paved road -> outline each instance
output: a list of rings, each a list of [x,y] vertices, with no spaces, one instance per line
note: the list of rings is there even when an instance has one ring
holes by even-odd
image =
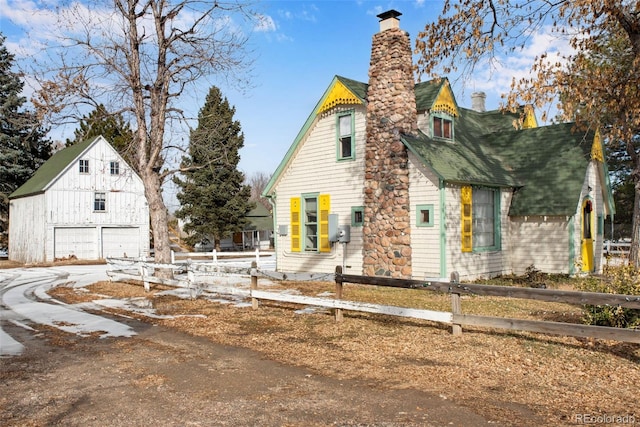
[[[24,268],[0,270],[0,356],[18,355],[24,350],[23,345],[3,330],[1,326],[8,322],[29,329],[28,323],[43,324],[83,336],[98,334],[103,337],[126,337],[136,335],[132,328],[116,321],[82,311],[78,306],[70,306],[53,299],[46,293],[50,288],[66,283],[71,283],[75,286],[84,286],[107,278],[107,265],[92,265],[88,266],[71,266],[44,268]]]

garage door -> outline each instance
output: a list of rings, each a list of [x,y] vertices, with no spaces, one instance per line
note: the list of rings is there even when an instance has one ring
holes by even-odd
[[[79,259],[99,259],[98,248],[97,228],[93,227],[73,227],[69,228],[54,228],[54,254],[55,258],[66,258],[71,256],[75,256]]]
[[[120,227],[106,228],[102,228],[102,253],[104,258],[111,257],[132,257],[136,258],[140,256],[140,229],[137,227]]]

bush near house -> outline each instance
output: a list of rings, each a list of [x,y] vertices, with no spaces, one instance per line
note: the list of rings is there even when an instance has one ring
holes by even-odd
[[[578,285],[579,289],[584,291],[630,295],[640,295],[640,272],[631,266],[607,266],[602,277],[591,276],[587,277]],[[583,319],[586,324],[603,326],[607,326],[625,328],[631,328],[640,326],[640,310],[613,306],[601,306],[585,305],[583,309]]]

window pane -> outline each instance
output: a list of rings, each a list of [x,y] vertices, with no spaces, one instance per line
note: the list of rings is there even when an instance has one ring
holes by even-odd
[[[115,161],[111,161],[113,162],[110,162],[110,173],[113,175],[119,175],[119,162]]]
[[[421,210],[420,212],[421,218],[421,222],[424,223],[429,223],[430,221],[430,211],[428,210]]]
[[[446,138],[450,139],[452,138],[451,131],[451,126],[452,122],[449,120],[443,120],[443,137]]]
[[[433,120],[433,130],[434,136],[438,137],[442,137],[442,119],[437,117],[436,116]]]
[[[476,248],[490,247],[495,246],[495,234],[494,201],[495,193],[493,190],[474,188],[472,195],[473,200],[472,204],[473,208],[473,229],[472,233],[473,239],[473,247]]]
[[[343,137],[340,139],[341,151],[341,157],[344,158],[348,158],[352,156],[351,149],[351,137],[349,136],[347,137]]]
[[[339,133],[341,137],[344,136],[351,136],[352,132],[351,125],[352,120],[350,115],[346,115],[344,116],[340,116],[339,119]]]
[[[97,211],[105,211],[106,209],[106,198],[105,193],[95,193],[94,200],[94,210]]]
[[[313,198],[304,198],[304,205],[305,213],[304,217],[305,221],[304,227],[305,233],[305,250],[309,251],[313,251],[317,250],[317,232],[318,228],[317,219],[317,200],[314,196]]]

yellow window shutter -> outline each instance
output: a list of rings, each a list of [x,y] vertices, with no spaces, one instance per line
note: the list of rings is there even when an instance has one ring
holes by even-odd
[[[322,194],[318,196],[319,214],[319,252],[330,252],[329,231],[330,194]]]
[[[462,252],[472,252],[472,188],[469,186],[463,186],[461,189],[461,244]]]
[[[301,206],[301,200],[298,196],[298,198],[291,198],[290,201],[291,228],[291,252],[300,252],[301,248],[300,224]]]

